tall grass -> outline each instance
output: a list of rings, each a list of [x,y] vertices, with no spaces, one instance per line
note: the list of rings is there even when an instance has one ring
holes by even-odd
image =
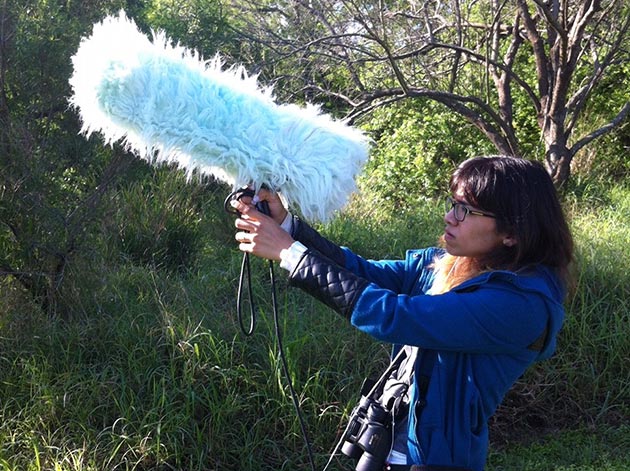
[[[241,257],[232,247],[230,224],[218,228],[214,217],[211,227],[197,229],[212,235],[188,271],[166,270],[112,253],[93,267],[99,278],[78,296],[81,308],[72,319],[45,318],[14,284],[5,279],[0,287],[0,471],[44,470],[285,470],[308,469],[307,454],[279,358],[265,264],[252,261],[258,325],[251,338],[241,334],[235,312],[235,292]],[[498,446],[514,438],[508,427],[528,434],[567,427],[609,425],[628,417],[630,346],[628,331],[630,265],[628,225],[624,217],[630,208],[630,190],[619,188],[610,191],[595,211],[581,199],[567,200],[578,249],[578,280],[576,292],[567,302],[568,314],[555,358],[533,369],[512,391],[493,426],[493,437]],[[389,348],[352,329],[346,322],[309,297],[287,287],[281,272],[276,268],[283,347],[319,469],[323,467],[356,400],[363,377],[377,374],[386,365]],[[441,230],[440,205],[424,204],[403,215],[387,213],[376,207],[364,207],[358,199],[348,211],[321,230],[368,257],[402,257],[405,249],[433,243]],[[494,469],[510,469],[508,455],[492,456]],[[610,436],[628,451],[627,431]],[[352,469],[350,462],[340,459],[332,469]],[[510,452],[528,457],[531,447]],[[616,455],[609,470],[620,471]],[[572,446],[567,438],[561,446]]]
[[[566,394],[590,421],[606,416],[628,417],[630,393],[630,342],[627,335],[630,324],[630,255],[630,224],[626,216],[630,210],[630,193],[627,188],[615,187],[606,193],[606,199],[598,205],[589,200],[584,204],[574,203],[571,209],[573,230],[577,243],[577,280],[575,292],[568,304],[568,314],[559,347],[560,365],[558,369],[567,388]]]
[[[629,465],[628,450],[630,446],[630,431],[626,424],[615,428],[600,426],[596,432],[583,428],[579,428],[572,430],[564,430],[553,435],[539,436],[537,440],[526,444],[518,443],[504,450],[495,450],[491,451],[488,461],[487,471],[511,471],[516,470],[539,471],[623,471],[627,470]]]

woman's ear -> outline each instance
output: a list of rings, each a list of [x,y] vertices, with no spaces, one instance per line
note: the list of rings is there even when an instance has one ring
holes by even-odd
[[[517,244],[517,240],[515,237],[511,236],[506,236],[503,240],[503,244],[508,247],[512,247],[516,245]]]

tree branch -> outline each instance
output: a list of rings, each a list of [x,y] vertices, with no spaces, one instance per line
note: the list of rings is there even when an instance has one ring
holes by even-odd
[[[580,88],[567,102],[567,109],[572,113],[567,123],[566,129],[568,135],[572,132],[584,109],[591,93],[602,79],[605,71],[614,61],[616,52],[621,48],[624,39],[630,29],[630,17],[626,17],[614,41],[603,60],[600,61],[594,60],[594,69],[587,84]]]
[[[619,112],[610,122],[589,134],[579,140],[571,147],[570,151],[572,156],[584,147],[596,139],[608,133],[621,124],[630,114],[630,102],[627,102]]]
[[[536,28],[536,25],[529,11],[525,0],[518,0],[518,4],[519,10],[524,21],[524,25],[528,39],[533,48],[535,62],[537,71],[538,89],[541,98],[548,97],[550,85],[550,73],[543,41]]]
[[[459,95],[447,92],[433,90],[426,88],[410,88],[406,94],[402,89],[393,88],[376,90],[362,97],[362,101],[358,108],[362,109],[368,106],[375,107],[374,103],[378,101],[380,106],[383,99],[395,101],[405,98],[411,98],[424,97],[432,99],[441,103],[463,116],[483,132],[502,152],[518,156],[518,148],[515,137],[511,130],[495,111],[484,101],[476,97]],[[493,126],[490,122],[484,119],[480,113],[468,107],[466,103],[473,104],[490,117],[497,127]],[[366,113],[362,111],[358,111],[353,114],[353,119]]]

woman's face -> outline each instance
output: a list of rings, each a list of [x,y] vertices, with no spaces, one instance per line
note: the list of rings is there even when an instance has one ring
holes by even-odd
[[[497,233],[496,218],[470,213],[465,214],[463,222],[456,219],[454,207],[445,214],[444,219],[446,226],[443,238],[447,252],[452,255],[476,258],[486,255],[504,244],[512,244],[511,240],[506,233]],[[467,208],[473,211],[482,211],[467,202],[461,192],[457,192],[452,196],[455,202],[463,204]]]

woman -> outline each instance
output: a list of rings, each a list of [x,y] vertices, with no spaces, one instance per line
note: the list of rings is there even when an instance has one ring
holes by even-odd
[[[382,341],[407,348],[413,363],[413,375],[404,399],[410,405],[396,417],[395,438],[383,469],[424,469],[483,470],[488,449],[488,420],[512,385],[532,363],[552,355],[564,315],[563,305],[573,248],[571,235],[550,177],[540,163],[512,157],[494,156],[473,158],[461,164],[451,177],[441,247],[408,251],[404,261],[370,261],[332,243],[286,211],[278,197],[263,191],[259,196],[269,202],[271,218],[259,213],[252,204],[234,203],[241,216],[236,222],[236,238],[242,251],[280,262],[290,272],[290,283],[310,293],[347,318],[357,328]]]

